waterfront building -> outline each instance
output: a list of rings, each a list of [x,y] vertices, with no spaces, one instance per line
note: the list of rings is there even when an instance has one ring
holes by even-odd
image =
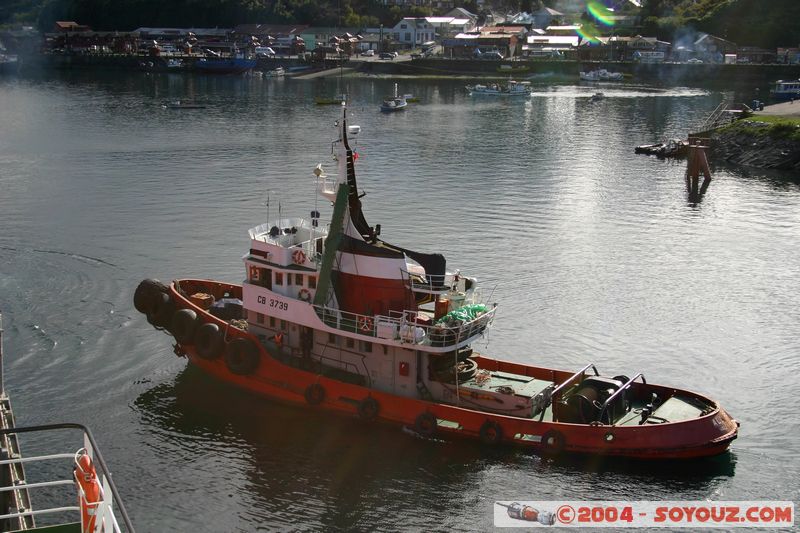
[[[398,22],[394,27],[389,30],[392,35],[395,42],[408,48],[415,48],[423,44],[434,40],[435,35],[434,28],[425,18],[405,17]]]

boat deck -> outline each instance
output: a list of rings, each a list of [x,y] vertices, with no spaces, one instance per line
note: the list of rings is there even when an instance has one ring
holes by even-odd
[[[514,395],[530,398],[534,397],[553,383],[552,381],[541,380],[530,377],[512,374],[500,371],[490,371],[479,371],[472,379],[460,385],[466,389],[471,389],[495,392],[503,391],[507,394],[513,392]]]

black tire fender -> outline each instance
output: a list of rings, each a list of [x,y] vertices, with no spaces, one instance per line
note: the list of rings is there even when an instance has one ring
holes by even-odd
[[[154,327],[167,327],[171,321],[174,309],[174,304],[169,293],[157,293],[152,295],[147,312],[147,319]]]
[[[304,393],[304,397],[309,405],[319,405],[324,401],[326,394],[324,387],[318,383],[313,383],[307,387]]]
[[[223,339],[219,327],[216,323],[209,322],[203,324],[198,327],[195,333],[195,343],[197,355],[203,359],[212,360],[218,357],[223,347]]]
[[[542,437],[541,444],[542,450],[549,455],[559,455],[565,448],[566,444],[566,440],[562,433],[556,430],[550,429]]]
[[[260,362],[259,351],[256,345],[249,338],[238,337],[231,341],[227,346],[225,352],[225,362],[227,367],[231,373],[239,375],[250,375],[256,370]]]
[[[485,444],[495,445],[500,443],[503,438],[503,434],[502,427],[496,421],[490,420],[486,420],[481,426],[479,432],[480,440]]]
[[[414,430],[423,437],[433,437],[436,433],[438,427],[436,417],[428,411],[426,411],[417,416],[414,425]]]
[[[133,299],[135,309],[146,315],[150,307],[153,296],[159,293],[167,292],[168,288],[158,280],[154,279],[144,279],[136,288]]]
[[[380,405],[373,397],[367,397],[358,403],[358,414],[361,419],[365,421],[371,421],[377,418],[380,410]]]
[[[174,313],[171,321],[170,330],[178,343],[189,345],[193,344],[195,335],[197,328],[197,316],[196,312],[190,309],[180,309]]]

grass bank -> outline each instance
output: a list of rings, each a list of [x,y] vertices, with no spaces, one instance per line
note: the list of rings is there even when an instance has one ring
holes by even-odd
[[[737,121],[719,130],[721,132],[734,134],[737,133],[743,133],[757,137],[768,137],[774,139],[782,139],[800,142],[800,117],[787,117],[763,115],[755,115]]]

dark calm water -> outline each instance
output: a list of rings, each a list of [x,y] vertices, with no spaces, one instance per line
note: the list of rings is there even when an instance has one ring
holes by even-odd
[[[248,247],[247,230],[270,217],[306,213],[315,206],[311,171],[318,162],[329,162],[337,108],[314,105],[313,98],[340,92],[337,82],[78,73],[31,79],[0,78],[0,309],[4,312],[6,381],[20,425],[73,420],[93,427],[139,531],[434,530],[473,531],[491,529],[494,500],[679,499],[799,501],[800,251],[800,179],[795,175],[740,168],[713,168],[715,178],[701,203],[688,201],[683,165],[632,154],[634,145],[683,135],[726,96],[749,99],[750,87],[666,87],[635,83],[604,86],[605,100],[589,102],[596,87],[538,79],[533,97],[522,102],[467,97],[463,80],[350,79],[354,122],[361,125],[358,168],[368,221],[382,224],[384,238],[400,245],[445,253],[450,265],[477,276],[499,306],[498,319],[480,350],[507,359],[574,370],[591,361],[607,374],[644,372],[649,381],[700,390],[718,399],[743,425],[728,455],[682,466],[595,460],[550,460],[520,451],[491,452],[470,443],[423,443],[392,427],[375,427],[279,405],[217,385],[173,355],[169,337],[152,329],[132,305],[132,293],[141,278],[211,277],[238,283],[243,277],[242,255]],[[392,92],[394,82],[422,99],[400,115],[378,113],[381,97]],[[206,103],[205,110],[164,110],[159,105],[174,98]]]

